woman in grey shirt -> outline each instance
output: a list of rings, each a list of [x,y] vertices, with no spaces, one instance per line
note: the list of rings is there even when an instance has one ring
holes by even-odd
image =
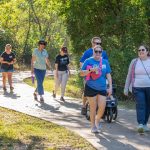
[[[150,130],[147,125],[150,113],[150,58],[148,55],[148,50],[146,47],[146,46],[141,45],[138,50],[138,56],[137,58],[132,60],[129,67],[128,74],[126,80],[124,91],[124,93],[127,97],[129,89],[131,91],[132,91],[136,101],[136,105],[137,121],[139,125],[138,126],[138,132],[142,133],[145,131],[150,131]]]

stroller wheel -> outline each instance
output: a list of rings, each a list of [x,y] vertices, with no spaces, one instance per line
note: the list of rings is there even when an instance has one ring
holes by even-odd
[[[87,120],[90,120],[90,107],[88,102],[86,105],[86,115],[85,115]]]
[[[116,106],[113,110],[113,120],[116,120],[118,114],[118,110]]]
[[[108,108],[107,111],[107,119],[108,123],[111,123],[113,118],[113,113],[112,108]]]

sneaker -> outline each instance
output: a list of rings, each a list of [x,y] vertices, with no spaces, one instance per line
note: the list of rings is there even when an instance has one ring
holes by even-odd
[[[14,88],[15,87],[10,87],[10,91],[13,92]]]
[[[3,90],[6,91],[7,91],[6,87],[3,87]]]
[[[42,97],[40,97],[40,102],[43,103],[44,102],[44,98]]]
[[[53,98],[56,98],[56,95],[53,90],[53,96],[52,94]]]
[[[94,133],[99,133],[99,132],[96,126],[95,126],[91,128],[91,132]]]
[[[87,108],[83,107],[81,109],[81,115],[86,115],[86,109]]]
[[[38,100],[37,95],[34,91],[33,96],[34,96],[34,100]]]
[[[138,129],[139,134],[140,133],[144,133],[144,129],[143,124],[139,124]]]
[[[102,129],[102,126],[100,122],[99,123],[95,123],[96,126],[99,131]]]
[[[143,125],[144,130],[145,132],[149,132],[150,131],[150,127],[149,129],[147,125]]]
[[[65,101],[65,100],[62,96],[60,99],[61,101]]]

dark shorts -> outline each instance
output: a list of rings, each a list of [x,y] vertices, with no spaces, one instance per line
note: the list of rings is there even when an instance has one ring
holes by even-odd
[[[9,69],[9,70],[1,68],[1,72],[14,72],[14,69]]]
[[[99,95],[106,96],[107,96],[107,91],[105,90],[100,91],[93,89],[86,84],[87,85],[85,85],[84,96],[89,97],[93,97],[99,94]]]

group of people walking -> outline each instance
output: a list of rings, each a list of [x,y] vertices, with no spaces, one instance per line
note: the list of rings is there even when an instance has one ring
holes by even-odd
[[[106,104],[106,97],[111,95],[112,93],[112,85],[111,70],[110,66],[108,62],[108,57],[106,53],[103,49],[101,45],[101,40],[99,37],[95,37],[91,39],[92,46],[93,47],[85,51],[80,60],[80,64],[81,68],[80,75],[85,77],[84,80],[84,85],[83,104],[81,112],[84,116],[86,110],[85,106],[86,102],[86,98],[89,101],[90,107],[91,132],[94,133],[98,133],[101,128],[101,119],[105,110]],[[137,51],[138,55],[138,57],[132,60],[128,71],[127,78],[125,83],[124,92],[125,95],[128,96],[128,92],[130,88],[131,89],[136,102],[136,109],[138,126],[137,129],[139,133],[150,131],[150,129],[147,125],[150,114],[150,59],[149,52],[147,47],[143,45],[140,45]],[[106,82],[106,78],[108,81],[108,87],[107,89]],[[98,106],[98,111],[97,109]]]
[[[40,40],[38,43],[38,48],[35,48],[32,54],[31,65],[31,72],[33,75],[34,73],[37,80],[37,87],[33,95],[35,100],[38,100],[38,94],[40,97],[40,101],[43,102],[44,102],[44,97],[43,99],[44,92],[43,83],[46,72],[46,64],[51,70],[51,66],[48,58],[48,54],[45,48],[47,44],[47,42],[43,40]],[[69,59],[68,54],[67,47],[63,46],[60,50],[59,54],[56,56],[55,61],[55,72],[54,74],[55,84],[53,92],[53,96],[55,99],[57,91],[60,85],[61,85],[61,96],[60,100],[65,101],[64,97],[65,91],[66,86],[69,74],[70,74],[69,65]]]
[[[90,105],[91,133],[98,133],[101,129],[101,119],[105,110],[106,104],[106,97],[111,96],[112,92],[112,84],[111,69],[106,51],[103,50],[100,37],[93,37],[91,41],[92,47],[85,51],[80,60],[80,65],[81,69],[80,72],[80,76],[84,77],[84,85],[83,104],[81,112],[83,114],[85,114],[85,109],[86,100],[88,100]],[[127,97],[129,89],[133,94],[135,98],[136,104],[136,108],[138,127],[138,132],[142,133],[150,130],[147,125],[150,114],[150,59],[149,52],[147,46],[142,45],[137,49],[138,57],[132,60],[129,68],[124,89],[124,93]],[[35,100],[38,100],[38,94],[40,98],[40,102],[44,102],[44,93],[43,82],[45,77],[46,71],[46,64],[50,70],[51,66],[48,57],[48,53],[46,49],[47,42],[41,39],[38,43],[38,47],[33,50],[31,62],[31,73],[35,75],[37,82],[37,86],[33,94]],[[60,50],[58,54],[55,59],[55,69],[54,76],[55,84],[54,89],[52,95],[55,98],[57,94],[58,87],[61,85],[61,95],[60,100],[65,101],[64,97],[67,81],[70,74],[69,64],[70,62],[67,47],[63,46]],[[13,65],[16,61],[15,54],[11,50],[12,48],[10,44],[5,45],[5,51],[1,55],[0,61],[1,63],[1,69],[3,81],[3,90],[6,91],[6,79],[8,76],[8,82],[10,87],[10,91],[13,91],[12,80],[12,74],[14,70]],[[106,79],[108,82],[108,88],[106,83]]]

